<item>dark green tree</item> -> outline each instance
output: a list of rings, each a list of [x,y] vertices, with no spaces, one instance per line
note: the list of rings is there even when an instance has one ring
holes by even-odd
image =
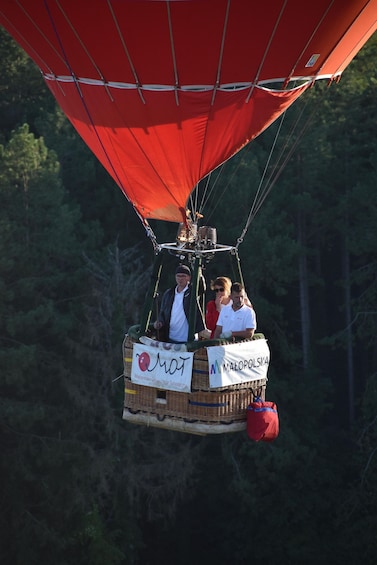
[[[64,563],[64,553],[75,543],[76,529],[83,517],[93,506],[92,485],[82,479],[92,470],[93,447],[77,433],[74,414],[81,408],[72,401],[73,384],[79,376],[71,360],[70,342],[79,337],[78,324],[86,287],[81,255],[84,244],[79,242],[76,228],[80,217],[78,209],[68,204],[59,176],[59,167],[54,153],[47,150],[42,139],[36,139],[25,125],[12,134],[8,143],[0,149],[0,225],[1,257],[0,261],[1,283],[0,361],[2,377],[2,494],[2,561],[10,563],[36,563],[42,560]]]

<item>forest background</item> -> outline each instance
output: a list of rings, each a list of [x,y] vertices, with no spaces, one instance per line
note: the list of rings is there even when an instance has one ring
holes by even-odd
[[[377,299],[377,37],[372,38],[347,69],[338,85],[314,87],[287,113],[282,145],[301,111],[306,118],[300,129],[304,134],[240,246],[245,282],[258,314],[258,329],[267,335],[272,354],[267,396],[278,404],[282,432],[273,444],[254,444],[245,433],[201,437],[135,426],[122,421],[123,385],[121,344],[128,327],[138,321],[153,258],[153,249],[133,209],[57,108],[36,67],[4,31],[0,31],[0,268],[1,472],[0,562],[5,565],[53,564],[57,565],[210,564],[375,564],[377,551]],[[235,244],[264,168],[274,134],[274,125],[224,168],[220,189],[227,189],[212,218],[222,243]],[[155,226],[159,241],[171,241],[171,226]]]

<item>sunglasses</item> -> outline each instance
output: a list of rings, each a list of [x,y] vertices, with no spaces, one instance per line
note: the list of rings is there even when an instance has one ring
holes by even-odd
[[[218,292],[223,292],[224,290],[224,288],[216,288],[213,290],[217,293]]]

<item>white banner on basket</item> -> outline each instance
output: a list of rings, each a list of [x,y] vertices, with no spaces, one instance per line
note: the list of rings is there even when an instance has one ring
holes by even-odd
[[[131,381],[136,384],[180,392],[191,392],[191,384],[193,361],[193,353],[180,351],[166,350],[141,344],[134,344],[131,374]]]
[[[270,357],[270,352],[266,340],[262,339],[258,339],[251,341],[238,343],[222,346],[207,347],[210,388],[215,388],[228,386],[245,382],[267,378],[267,373]]]

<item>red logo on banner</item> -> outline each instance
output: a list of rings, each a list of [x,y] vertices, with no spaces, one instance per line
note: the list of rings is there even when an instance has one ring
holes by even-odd
[[[144,372],[145,371],[147,370],[150,364],[150,357],[148,353],[144,352],[139,356],[139,357],[138,361],[140,370]]]

